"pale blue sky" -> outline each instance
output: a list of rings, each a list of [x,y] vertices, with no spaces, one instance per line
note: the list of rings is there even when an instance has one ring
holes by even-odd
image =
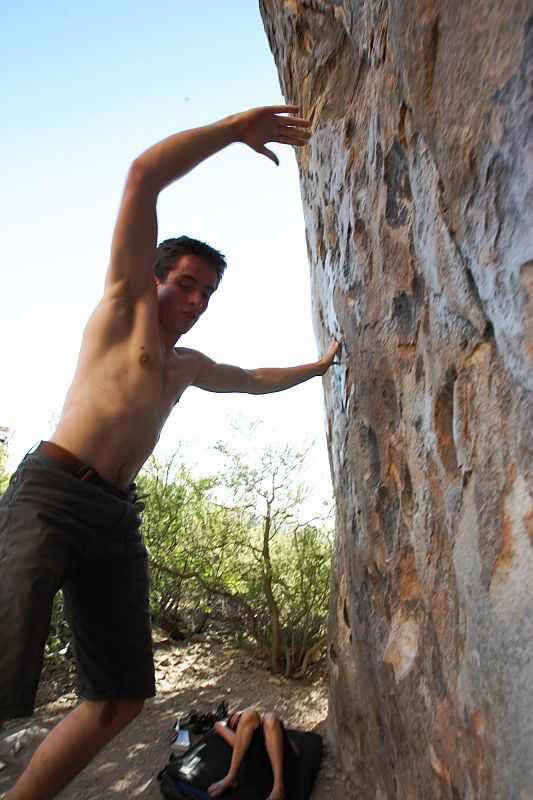
[[[73,371],[84,323],[100,296],[115,216],[125,175],[132,159],[149,145],[175,131],[200,125],[249,107],[283,102],[273,61],[255,0],[182,0],[146,2],[47,2],[3,3],[0,36],[0,89],[2,98],[0,220],[2,383],[0,398],[0,423],[15,428],[11,458],[18,459],[34,442],[50,433],[49,417],[59,411]],[[311,324],[307,257],[296,165],[292,151],[276,145],[281,167],[236,144],[204,164],[162,195],[159,205],[160,239],[184,233],[201,238],[226,252],[230,266],[207,314],[181,343],[200,349],[215,359],[250,367],[300,363],[316,359],[316,347]],[[168,422],[159,451],[172,450],[177,437],[188,440],[195,458],[219,438],[230,438],[228,416],[260,417],[277,438],[297,444],[318,436],[322,447],[316,472],[318,482],[327,481],[321,382],[319,378],[286,393],[260,398],[238,395],[211,395],[191,388]]]

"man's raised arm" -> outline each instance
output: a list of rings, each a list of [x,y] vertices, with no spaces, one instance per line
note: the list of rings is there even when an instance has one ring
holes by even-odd
[[[254,394],[266,394],[285,390],[308,380],[313,377],[324,375],[334,361],[335,356],[340,352],[340,343],[334,340],[328,352],[318,361],[307,364],[282,368],[274,368],[244,369],[231,365],[216,363],[202,354],[198,353],[200,368],[193,382],[194,386],[213,392],[238,392]]]
[[[310,135],[308,121],[288,114],[294,114],[299,109],[295,106],[275,106],[255,109],[228,117],[211,125],[175,134],[148,149],[133,162],[128,175],[113,237],[111,259],[106,279],[106,290],[124,292],[133,302],[153,285],[152,266],[155,257],[157,242],[156,202],[160,191],[187,173],[202,161],[234,142],[243,142],[259,153],[278,163],[276,155],[265,146],[268,141],[297,146],[305,145]]]

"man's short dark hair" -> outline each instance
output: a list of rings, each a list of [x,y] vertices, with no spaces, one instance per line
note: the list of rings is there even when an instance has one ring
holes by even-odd
[[[226,259],[223,254],[202,241],[185,236],[174,238],[169,238],[160,243],[157,249],[157,256],[153,267],[154,275],[163,283],[169,271],[173,269],[178,258],[184,255],[193,255],[201,258],[215,268],[217,272],[217,288],[227,265]]]

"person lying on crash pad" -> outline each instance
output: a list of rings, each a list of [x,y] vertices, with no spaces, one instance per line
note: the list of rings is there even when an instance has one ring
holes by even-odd
[[[259,714],[255,709],[249,708],[233,713],[226,722],[218,722],[214,725],[216,731],[233,749],[229,771],[225,777],[209,786],[208,790],[210,797],[218,797],[228,790],[236,787],[238,783],[238,771],[244,759],[260,777],[263,771],[260,767],[266,763],[273,778],[273,784],[267,800],[283,800],[285,787],[299,755],[298,747],[290,739],[280,718],[274,713]]]

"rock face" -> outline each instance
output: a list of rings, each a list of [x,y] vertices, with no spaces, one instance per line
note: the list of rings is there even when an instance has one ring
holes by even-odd
[[[533,753],[531,708],[533,619],[532,503],[530,495],[533,290],[533,196],[532,93],[533,24],[530,0],[487,0],[469,3],[447,0],[259,0],[285,98],[312,119],[314,136],[298,159],[312,277],[316,331],[323,350],[332,334],[343,340],[342,366],[333,368],[325,379],[327,424],[338,521],[331,612],[330,681],[330,739],[346,770],[355,778],[359,798],[502,798],[531,798]]]

